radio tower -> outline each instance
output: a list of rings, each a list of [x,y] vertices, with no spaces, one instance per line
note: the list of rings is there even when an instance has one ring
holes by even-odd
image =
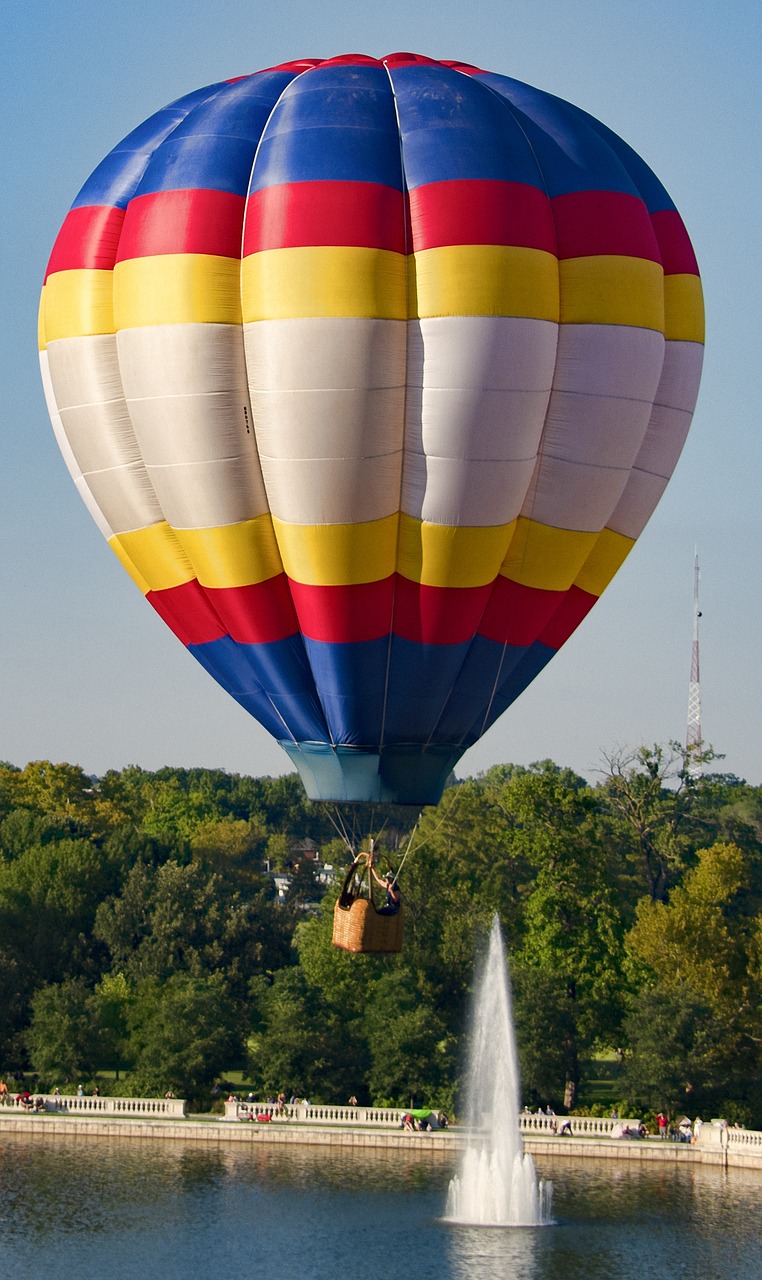
[[[699,583],[700,577],[699,558],[696,550],[694,564],[693,627],[693,634],[686,737],[686,748],[688,755],[688,776],[695,779],[702,775],[702,767],[697,757],[702,745],[699,649],[699,620],[702,616],[699,607]]]

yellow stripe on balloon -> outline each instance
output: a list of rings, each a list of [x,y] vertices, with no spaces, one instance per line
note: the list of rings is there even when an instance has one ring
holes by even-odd
[[[558,260],[551,253],[531,248],[492,245],[453,245],[420,251],[408,258],[410,318],[468,315],[505,316],[538,319],[557,322],[559,318],[559,293]]]
[[[644,259],[612,255],[600,255],[562,260],[559,264],[561,297],[560,317],[563,324],[607,324],[640,327],[664,332],[665,318],[664,274],[660,264]]]
[[[400,518],[400,530],[397,568],[402,576],[414,582],[433,587],[476,587],[488,584],[495,579],[515,531],[516,521],[501,526],[467,527],[445,526],[422,521],[403,514]]]
[[[406,261],[404,255],[387,250],[364,247],[310,246],[261,251],[244,258],[241,264],[241,295],[244,324],[256,321],[337,316],[404,320],[407,316]]]
[[[38,348],[41,352],[46,349],[47,343],[45,321],[46,287],[44,284],[41,292],[38,310]]]
[[[666,275],[664,284],[665,298],[665,337],[670,340],[692,341],[703,344],[705,335],[703,293],[700,277],[690,274]]]
[[[111,271],[91,269],[74,269],[51,274],[47,279],[43,293],[45,335],[47,343],[66,338],[114,333],[113,294],[113,275]]]
[[[514,535],[500,571],[505,578],[529,587],[558,591],[567,590],[575,581],[596,543],[599,533],[555,528],[519,516]]]
[[[270,579],[284,569],[292,580],[314,586],[342,586],[383,580],[396,570],[408,580],[435,587],[477,587],[492,582],[498,573],[524,585],[549,590],[566,590],[573,584],[595,596],[602,594],[635,542],[606,528],[599,533],[557,529],[520,517],[506,526],[482,527],[441,526],[396,514],[380,520],[354,524],[305,526],[288,524],[265,515],[230,526],[192,530],[174,530],[165,522],[111,537],[109,544],[143,593],[176,587],[195,578],[206,588],[242,587]]]
[[[574,585],[594,596],[600,596],[619,569],[634,545],[636,541],[605,527],[599,535],[588,557],[574,581]]]
[[[239,260],[221,256],[194,254],[168,254],[128,259],[117,264],[114,270],[114,316],[116,330],[155,325],[203,323],[241,324]]]
[[[399,517],[396,513],[378,520],[353,524],[325,525],[296,525],[272,519],[285,571],[292,580],[309,585],[330,586],[348,585],[378,581],[390,576],[395,569]]]
[[[195,578],[194,569],[172,529],[165,520],[142,529],[112,536],[109,540],[109,544],[124,567],[145,595],[151,590],[158,591],[178,586]]]
[[[250,585],[264,581],[281,573],[283,566],[270,514],[265,514],[236,524],[212,528],[175,530],[177,539],[187,556],[201,585],[211,588],[226,588]]]
[[[144,592],[168,589],[197,578],[204,587],[223,588],[252,585],[270,578],[281,572],[282,565],[269,514],[229,526],[176,530],[164,522],[112,537],[110,544],[124,566]]]

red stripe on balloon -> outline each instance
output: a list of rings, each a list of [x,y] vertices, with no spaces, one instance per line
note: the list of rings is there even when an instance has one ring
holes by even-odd
[[[556,243],[553,217],[548,197],[540,189],[527,184],[496,180],[463,179],[425,184],[411,191],[409,197],[413,249],[417,251],[448,245],[487,244],[536,248],[556,254]]]
[[[94,269],[109,270],[113,269],[125,214],[123,209],[111,206],[85,206],[73,209],[69,212],[58,234],[49,259],[45,277],[60,271],[78,269]]]
[[[377,248],[405,254],[404,197],[400,191],[377,183],[342,181],[315,181],[278,185],[260,190],[250,196],[247,203],[243,241],[243,256],[266,250],[307,246],[351,246]]]
[[[433,66],[438,66],[445,65],[436,59],[410,52],[404,51],[399,51],[387,55],[381,60],[385,66],[393,68],[414,64]]]
[[[116,261],[166,254],[204,254],[238,259],[240,257],[245,198],[225,191],[202,189],[160,191],[136,197],[128,204]]]
[[[267,68],[260,72],[250,73],[253,75],[260,75],[275,71],[289,71],[300,72],[312,69],[322,64],[320,59],[302,59],[275,65]]]
[[[556,650],[561,648],[596,603],[598,597],[582,590],[573,585],[565,594],[549,622],[540,632],[537,637],[540,642]]]
[[[149,592],[147,598],[166,623],[185,645],[205,644],[228,635],[240,644],[257,644],[278,641],[299,631],[286,576],[282,574],[260,583],[232,588],[204,588],[196,580],[165,590]]]
[[[184,645],[202,644],[220,639],[226,634],[226,630],[199,583],[195,579],[179,586],[158,591],[149,591],[146,597],[157,613]]]
[[[564,592],[544,590],[520,584],[501,576],[496,579],[488,602],[478,628],[479,635],[499,643],[524,646],[532,644],[550,621],[563,599]]]
[[[321,68],[328,66],[345,65],[370,65],[377,66],[381,65],[379,60],[368,55],[359,54],[354,54],[338,55],[329,59],[321,60],[317,65]]]
[[[465,588],[445,588],[425,586],[396,575],[374,583],[327,587],[312,586],[291,582],[291,591],[303,634],[314,640],[329,643],[355,643],[377,639],[390,633],[415,643],[436,644],[460,644],[470,641],[476,631],[491,587]]]
[[[449,60],[442,60],[442,65],[451,69],[459,71],[469,75],[482,74],[489,74],[482,69],[473,65],[462,62]]]
[[[398,576],[394,607],[394,634],[404,639],[423,644],[460,644],[468,642],[473,638],[492,588],[490,584],[473,588],[449,588],[426,586]]]
[[[292,598],[302,633],[315,641],[331,643],[353,643],[376,639],[389,633],[394,599],[394,575],[385,579],[369,583],[338,586],[314,586],[291,581],[290,586]]]
[[[206,588],[206,595],[229,634],[236,642],[244,644],[264,644],[281,640],[299,631],[299,625],[293,605],[286,575],[282,573],[260,583],[230,588]]]
[[[597,598],[573,586],[566,594],[525,587],[501,577],[493,584],[475,588],[447,588],[424,586],[395,574],[377,582],[344,586],[313,586],[290,581],[282,574],[259,584],[232,588],[202,588],[196,580],[146,595],[152,606],[185,645],[205,644],[227,635],[240,644],[264,644],[279,641],[299,631],[306,637],[322,643],[361,643],[392,634],[415,643],[447,645],[468,643],[476,633],[498,643],[525,646],[537,641],[558,650],[593,606]]]
[[[699,269],[693,248],[687,232],[680,216],[675,209],[654,212],[651,217],[658,242],[665,274],[692,274],[699,275]]]
[[[553,216],[555,221],[559,259],[565,259],[598,255],[620,255],[661,262],[661,253],[647,208],[641,199],[630,194],[612,191],[590,190],[558,195],[551,200]]]

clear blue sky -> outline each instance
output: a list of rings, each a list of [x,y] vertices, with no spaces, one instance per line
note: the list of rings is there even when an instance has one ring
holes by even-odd
[[[732,6],[689,0],[536,0],[530,5],[494,0],[468,5],[285,0],[271,7],[234,0],[157,7],[151,0],[10,1],[4,12],[2,251],[0,590],[0,758],[21,765],[32,759],[68,760],[94,773],[125,766],[200,765],[258,774],[287,772],[290,764],[277,746],[200,668],[142,599],[94,526],[70,481],[49,426],[38,374],[35,324],[39,287],[53,239],[78,188],[105,153],[149,113],[192,88],[297,57],[406,50],[475,63],[566,97],[604,121],[639,151],[669,189],[692,236],[704,282],[708,323],[704,379],[691,435],[667,493],[627,562],[589,618],[530,689],[462,761],[462,775],[502,762],[552,758],[593,778],[603,751],[684,736],[690,660],[694,544],[702,560],[702,684],[704,737],[725,755],[724,768],[760,785],[760,560],[762,556],[760,386],[762,367],[760,229],[762,159],[760,145],[762,19],[757,0],[737,0]]]

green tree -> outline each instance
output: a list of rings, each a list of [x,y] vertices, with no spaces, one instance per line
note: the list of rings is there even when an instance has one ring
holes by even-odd
[[[132,992],[123,972],[105,974],[92,995],[92,1004],[99,1031],[99,1066],[115,1070],[116,1081],[120,1079],[120,1071],[126,1060],[129,1052],[129,1011],[132,998]]]
[[[132,984],[148,977],[163,980],[180,971],[198,976],[221,971],[238,999],[244,999],[250,975],[260,970],[277,968],[288,960],[288,937],[283,916],[263,891],[246,901],[218,875],[209,875],[196,863],[181,865],[172,859],[159,867],[138,863],[129,871],[120,894],[104,902],[97,910],[94,935],[108,947],[112,968],[125,974]]]
[[[643,746],[634,751],[617,751],[605,757],[607,775],[599,793],[603,811],[607,818],[609,840],[616,845],[629,864],[629,879],[623,887],[635,888],[638,895],[644,889],[653,900],[665,900],[670,886],[677,882],[690,861],[690,852],[694,844],[690,819],[701,793],[691,769],[696,760],[676,741],[665,745]],[[706,764],[717,757],[711,749],[700,754],[699,761]]]
[[[100,1045],[98,1025],[91,992],[81,978],[72,978],[57,984],[48,984],[38,989],[32,1000],[32,1015],[26,1038],[31,1065],[41,1078],[51,1086],[58,1081],[62,1083],[92,1078],[98,1063]]]
[[[67,834],[75,836],[93,831],[98,827],[93,779],[87,776],[80,767],[64,763],[54,764],[48,761],[30,762],[22,771],[11,769],[6,766],[0,772],[0,797],[4,791],[9,808],[27,808],[61,825]]]
[[[266,829],[254,822],[226,817],[209,820],[200,825],[192,837],[190,843],[193,860],[198,862],[209,873],[216,873],[241,890],[259,891],[263,887],[262,864],[267,836]]]
[[[667,904],[646,899],[639,902],[636,921],[625,942],[630,957],[645,967],[645,985],[679,987],[710,1003],[720,1014],[749,1005],[751,995],[749,984],[748,930],[734,912],[735,899],[745,885],[747,874],[746,860],[741,850],[732,845],[718,844],[699,852],[696,866],[686,873],[682,885],[673,890]]]
[[[304,920],[297,925],[294,937],[300,972],[309,987],[318,994],[319,1000],[347,1023],[352,1023],[363,1016],[373,987],[391,963],[396,970],[396,961],[390,957],[374,955],[355,955],[334,947],[332,943],[333,911],[340,887],[337,883],[324,897],[320,914]]]
[[[648,989],[639,995],[625,1021],[624,1030],[630,1050],[625,1059],[624,1084],[628,1097],[641,1106],[671,1114],[688,1109],[701,1111],[717,1093],[717,1086],[726,1080],[729,1063],[725,1029],[708,1002],[701,1000],[689,986],[675,983],[662,990]]]
[[[112,892],[117,881],[117,870],[106,854],[89,840],[66,839],[30,847],[10,862],[0,863],[0,935],[5,946],[15,957],[19,983],[23,992],[28,993],[34,986],[81,975],[91,979],[98,974],[102,957],[93,942],[92,933],[98,902]]]
[[[758,1111],[762,1102],[762,1064],[760,1060],[760,998],[762,994],[759,960],[760,916],[748,896],[749,858],[738,846],[719,843],[698,852],[696,862],[664,904],[646,899],[639,902],[636,921],[626,938],[629,973],[637,991],[637,1003],[625,1024],[631,1050],[627,1078],[644,1098],[649,1077],[662,1090],[658,1103],[668,1092],[673,1100],[680,1090],[698,1100],[732,1097]]]
[[[321,999],[319,991],[309,985],[298,967],[279,971],[270,985],[259,978],[253,985],[255,1024],[248,1041],[250,1074],[265,1092],[276,1093],[282,1090],[320,1102],[328,1102],[360,1093],[368,1064],[367,1046],[357,1034],[352,1023],[348,1024]]]
[[[575,1106],[580,1077],[580,1058],[596,1044],[614,1037],[621,1018],[619,955],[621,951],[621,926],[614,895],[605,875],[606,860],[601,848],[595,796],[580,777],[546,762],[508,781],[504,794],[516,824],[513,838],[534,870],[534,883],[525,894],[522,927],[515,952],[523,968],[534,968],[563,982],[569,1004],[564,1026],[574,1025],[574,1035],[567,1039],[564,1103],[567,1108]]]
[[[574,1002],[570,1001],[567,984],[563,976],[535,967],[516,964],[512,971],[516,1035],[520,1065],[522,1100],[534,1107],[550,1103],[557,1108],[563,1104],[567,1082],[579,1069],[578,1029]]]
[[[364,1019],[365,1031],[371,1055],[368,1083],[372,1099],[379,1103],[403,1105],[436,1106],[451,1111],[453,1107],[453,1082],[457,1066],[458,1037],[432,1003],[400,980],[400,974],[388,973],[375,985],[370,997]]]
[[[225,1067],[242,1056],[239,1022],[223,976],[215,973],[201,977],[185,973],[176,973],[161,982],[154,978],[144,980],[138,986],[128,1014],[130,1031],[129,1052],[134,1065],[129,1085],[136,1094],[162,1097],[168,1089],[196,1105],[205,1097]]]

